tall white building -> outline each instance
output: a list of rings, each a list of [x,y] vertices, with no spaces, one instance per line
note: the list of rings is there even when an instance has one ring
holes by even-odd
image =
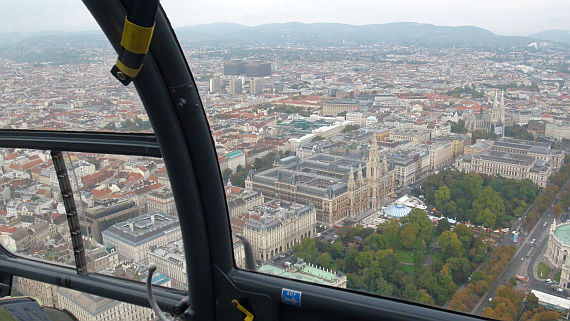
[[[221,89],[221,79],[217,77],[213,77],[215,78],[211,78],[209,84],[210,89],[210,93],[215,93],[220,91]]]
[[[242,94],[242,83],[241,79],[231,79],[229,82],[228,93],[233,95]]]
[[[259,95],[263,93],[264,85],[264,80],[260,78],[252,78],[250,81],[250,93],[254,95]]]

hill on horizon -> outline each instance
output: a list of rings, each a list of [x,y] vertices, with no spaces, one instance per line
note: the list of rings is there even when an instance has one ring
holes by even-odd
[[[555,41],[570,44],[570,31],[568,30],[547,30],[540,32],[528,36],[530,37],[542,40],[551,41]]]
[[[438,26],[430,24],[407,22],[402,22],[382,24],[372,24],[359,26],[355,25],[336,23],[310,23],[291,22],[266,24],[252,27],[233,23],[216,23],[190,26],[175,28],[181,42],[212,45],[227,44],[235,45],[239,44],[260,43],[278,45],[285,45],[298,44],[320,46],[340,46],[350,44],[369,44],[383,42],[389,42],[402,45],[441,46],[525,46],[534,41],[530,38],[514,36],[500,36],[480,27],[472,26]]]
[[[310,23],[291,22],[287,23],[275,23],[256,26],[248,26],[232,23],[214,23],[175,28],[179,41],[184,44],[231,47],[263,45],[276,47],[303,46],[326,47],[331,46],[346,47],[384,43],[405,46],[411,45],[429,48],[447,48],[455,46],[459,48],[487,49],[506,48],[512,49],[519,48],[525,49],[529,44],[539,40],[557,42],[565,46],[570,46],[570,32],[560,30],[549,30],[526,37],[497,35],[488,30],[474,26],[440,26],[429,24],[406,22],[389,23],[385,24],[354,25],[337,23]],[[49,61],[57,63],[67,61],[82,61],[92,59],[80,52],[87,48],[100,48],[109,44],[102,32],[98,31],[70,32],[0,33],[0,56],[22,61]]]

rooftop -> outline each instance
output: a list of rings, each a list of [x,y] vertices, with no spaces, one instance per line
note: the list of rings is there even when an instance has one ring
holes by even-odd
[[[114,238],[133,246],[137,246],[159,237],[171,231],[171,230],[179,228],[178,218],[161,212],[155,211],[141,216],[129,219],[125,221],[113,225],[101,233],[105,236]]]
[[[409,207],[402,204],[395,204],[397,205],[392,205],[385,208],[384,212],[387,216],[395,218],[402,218],[406,216],[411,212],[412,208]]]
[[[563,243],[566,245],[570,245],[570,224],[562,224],[564,225],[557,226],[554,233],[557,238]]]
[[[274,275],[292,279],[333,286],[338,286],[342,284],[346,276],[329,271],[304,263],[297,263],[288,268],[284,269],[270,265],[262,265],[258,271],[262,273]]]

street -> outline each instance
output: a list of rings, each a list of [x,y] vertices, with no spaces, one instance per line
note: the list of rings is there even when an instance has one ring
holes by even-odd
[[[550,212],[542,216],[535,226],[530,232],[528,237],[523,235],[519,236],[519,245],[517,250],[510,263],[502,274],[493,285],[488,293],[478,303],[471,312],[480,316],[484,309],[488,306],[490,298],[494,297],[496,291],[499,286],[508,283],[510,279],[516,275],[521,275],[529,278],[527,285],[537,289],[541,286],[540,291],[545,284],[543,281],[535,280],[532,271],[534,263],[541,254],[547,243],[548,230],[554,218]],[[536,239],[535,245],[531,246],[532,239]],[[544,222],[547,222],[547,226],[543,229]]]
[[[534,268],[538,264],[537,259],[541,257],[547,245],[549,229],[554,220],[554,216],[551,211],[551,206],[541,217],[534,227],[527,236],[521,233],[519,237],[518,248],[510,263],[502,274],[497,279],[486,296],[481,299],[472,310],[471,313],[481,315],[484,310],[489,304],[489,299],[494,297],[496,291],[499,286],[508,283],[510,279],[516,275],[521,275],[529,278],[524,287],[525,291],[529,291],[530,289],[534,289],[555,295],[560,296],[562,295],[543,281],[539,280],[534,277]],[[557,194],[552,203],[555,204],[559,199],[560,194]],[[536,239],[534,246],[531,246],[531,240]],[[568,180],[561,191],[570,183]],[[546,227],[542,227],[546,221]]]

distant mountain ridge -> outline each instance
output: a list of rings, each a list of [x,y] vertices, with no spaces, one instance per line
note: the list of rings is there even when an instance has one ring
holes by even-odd
[[[549,30],[537,33],[527,37],[497,35],[490,31],[476,26],[445,26],[408,22],[402,22],[382,24],[355,25],[336,23],[310,23],[291,22],[266,24],[252,27],[233,23],[214,23],[176,28],[176,32],[181,43],[200,45],[234,46],[238,47],[251,45],[286,46],[314,46],[318,47],[335,46],[355,46],[382,43],[407,46],[411,45],[440,48],[456,46],[461,47],[492,49],[500,47],[509,48],[526,48],[528,44],[541,40],[546,41],[555,41],[570,46],[570,32],[561,30]],[[0,33],[0,56],[21,61],[41,61],[62,62],[71,58],[82,61],[91,58],[82,56],[77,52],[87,47],[95,47],[108,46],[107,40],[101,31],[89,31],[87,32],[72,32]]]
[[[190,26],[177,28],[176,31],[181,42],[212,45],[227,44],[233,45],[253,43],[280,44],[299,44],[321,46],[326,46],[350,44],[368,44],[382,42],[390,42],[405,45],[412,44],[426,46],[525,46],[533,41],[527,37],[507,36],[500,36],[480,27],[472,26],[440,26],[409,22],[364,25],[360,26],[336,23],[307,23],[292,22],[290,23],[276,23],[250,27],[231,23],[220,23]]]
[[[529,37],[539,39],[541,40],[554,41],[570,44],[570,31],[566,30],[546,30],[541,32],[530,35],[529,36]]]

